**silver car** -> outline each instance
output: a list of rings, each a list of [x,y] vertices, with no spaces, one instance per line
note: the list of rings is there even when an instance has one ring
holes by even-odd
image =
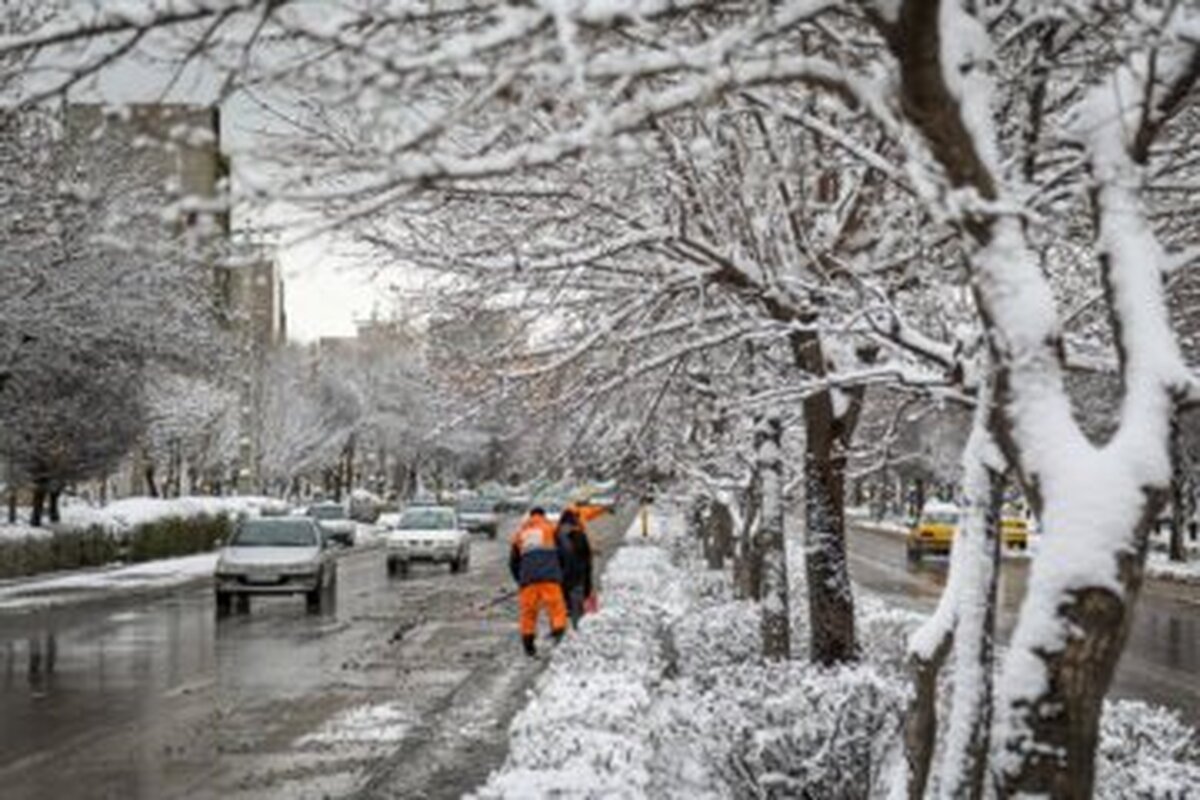
[[[407,508],[399,519],[395,528],[386,534],[387,570],[389,575],[407,574],[411,563],[420,561],[449,564],[451,572],[456,573],[466,570],[469,564],[470,546],[469,534],[462,527],[453,508],[441,506],[416,506]]]
[[[497,512],[497,501],[489,498],[478,497],[460,500],[456,506],[457,513],[460,525],[471,533],[482,533],[493,539],[497,537],[499,525],[499,516]]]
[[[215,600],[218,615],[228,615],[236,599],[239,611],[248,611],[250,595],[303,594],[309,612],[319,612],[326,603],[332,601],[336,582],[336,564],[321,529],[314,520],[302,517],[278,517],[274,518],[251,518],[242,520],[228,543],[222,548],[216,567]]]

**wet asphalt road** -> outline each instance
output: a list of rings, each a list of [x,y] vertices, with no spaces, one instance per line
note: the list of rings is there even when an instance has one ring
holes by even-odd
[[[416,566],[408,579],[388,579],[381,549],[351,551],[338,561],[337,606],[323,615],[306,615],[302,598],[254,598],[251,613],[216,621],[210,586],[195,586],[156,598],[0,616],[0,797],[10,800],[29,798],[188,798],[457,797],[482,782],[505,756],[507,727],[542,663],[523,658],[515,630],[515,601],[507,568],[506,530],[497,540],[473,539],[470,571],[452,576],[445,566]],[[611,553],[629,517],[621,515],[591,525],[604,554]]]
[[[1190,723],[1200,727],[1200,591],[1163,582],[1147,581],[1138,602],[1130,635],[1109,696],[1144,700],[1175,709]],[[903,537],[855,526],[851,522],[848,534],[851,573],[855,582],[904,607],[927,613],[933,610],[946,580],[948,560],[931,558],[917,564],[907,563]],[[1002,639],[1008,640],[1026,589],[1029,561],[1023,558],[1005,558],[1002,569],[1000,591],[1001,607],[997,625]]]

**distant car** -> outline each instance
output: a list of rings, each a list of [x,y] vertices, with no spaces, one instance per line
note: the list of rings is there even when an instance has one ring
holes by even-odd
[[[332,502],[325,502],[311,505],[305,514],[315,520],[330,540],[337,544],[348,547],[353,546],[355,542],[355,523],[349,516],[345,507],[338,503]]]
[[[955,533],[961,517],[961,511],[956,505],[940,502],[930,502],[925,505],[916,523],[910,530],[907,537],[907,555],[910,560],[916,561],[929,554],[949,555]]]
[[[495,539],[498,533],[499,523],[499,516],[497,512],[497,502],[493,499],[482,497],[476,497],[460,500],[456,507],[459,522],[463,528],[472,533],[485,533],[490,539]]]
[[[370,524],[376,523],[384,507],[384,500],[373,493],[360,489],[352,491],[349,500],[348,517],[355,521]]]
[[[406,574],[413,562],[449,563],[452,574],[466,570],[469,564],[470,538],[468,533],[459,522],[454,508],[441,506],[410,506],[401,516],[396,527],[386,535],[387,569],[389,575]]]
[[[320,611],[326,600],[331,599],[336,583],[336,567],[322,531],[315,521],[300,517],[260,517],[241,519],[230,541],[221,549],[215,572],[215,600],[218,614],[228,615],[236,598],[242,610],[248,610],[250,595],[304,594],[309,612]]]
[[[1019,517],[1002,517],[1000,521],[1000,532],[1002,544],[1007,548],[1024,551],[1028,549],[1029,531],[1029,524],[1026,519]]]

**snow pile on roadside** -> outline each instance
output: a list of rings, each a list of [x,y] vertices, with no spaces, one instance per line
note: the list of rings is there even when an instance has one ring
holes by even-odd
[[[858,626],[864,657],[859,665],[821,670],[798,656],[807,650],[802,584],[793,588],[794,661],[770,665],[759,660],[759,617],[755,604],[734,599],[728,575],[711,572],[682,536],[678,518],[659,515],[652,521],[650,538],[642,539],[638,520],[630,530],[630,543],[613,557],[604,576],[601,613],[585,620],[583,631],[561,647],[510,731],[510,755],[475,796],[482,798],[593,797],[729,798],[736,797],[882,797],[901,757],[903,713],[910,690],[906,670],[906,641],[924,617],[867,594],[858,597]],[[1200,782],[1200,738],[1172,712],[1122,700],[1106,704],[1098,760],[1097,798],[1104,800],[1132,797],[1183,797]],[[794,583],[803,580],[803,554],[795,546],[788,555]]]
[[[265,511],[278,512],[287,510],[287,504],[275,498],[252,496],[186,496],[177,498],[132,497],[116,501],[99,509],[83,504],[66,505],[62,511],[62,527],[84,529],[91,527],[99,527],[110,532],[119,533],[144,524],[168,518],[189,518],[205,515],[213,516],[224,514],[235,516],[241,514],[258,515]]]
[[[1154,551],[1150,553],[1147,560],[1146,571],[1149,578],[1187,584],[1200,585],[1200,555],[1190,554],[1189,560],[1181,562],[1170,561],[1166,553]]]
[[[46,528],[36,528],[29,525],[19,523],[14,525],[5,523],[0,523],[0,541],[7,540],[21,540],[31,538],[49,537],[53,532]]]
[[[157,590],[181,585],[213,574],[218,556],[215,552],[147,562],[140,564],[112,569],[94,570],[42,579],[24,580],[0,586],[0,609],[7,610],[49,606],[77,599],[84,595],[107,594],[113,591],[135,592]]]

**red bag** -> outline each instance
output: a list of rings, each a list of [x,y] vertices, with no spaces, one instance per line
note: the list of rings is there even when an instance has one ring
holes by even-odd
[[[599,609],[598,598],[597,594],[594,592],[584,599],[583,610],[585,614],[592,614],[597,613]]]

